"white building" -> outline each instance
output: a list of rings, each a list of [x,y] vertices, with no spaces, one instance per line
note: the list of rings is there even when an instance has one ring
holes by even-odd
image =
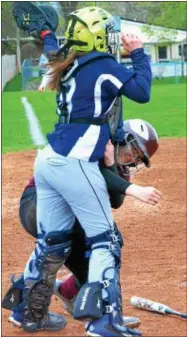
[[[120,25],[120,31],[129,34],[133,34],[139,37],[143,43],[145,52],[149,55],[150,58],[153,77],[176,77],[187,75],[187,35],[186,31],[180,30],[176,30],[158,26],[149,25],[133,21],[126,20],[121,18]],[[123,47],[121,47],[121,62],[131,65],[132,64],[131,60],[125,53]],[[149,34],[145,31],[149,30]],[[183,50],[182,55],[181,50]]]
[[[180,30],[176,30],[158,26],[149,25],[142,23],[121,19],[121,31],[127,33],[137,35],[141,39],[144,44],[144,48],[146,52],[150,57],[151,62],[155,63],[160,62],[166,62],[181,61],[181,44],[187,49],[187,35],[186,31]],[[153,34],[150,38],[146,32],[145,34],[145,28],[151,29]],[[162,40],[159,40],[159,36],[163,35],[162,36]],[[167,36],[163,39],[164,34]],[[168,44],[161,45],[166,42]],[[186,62],[187,60],[187,54],[186,56]]]

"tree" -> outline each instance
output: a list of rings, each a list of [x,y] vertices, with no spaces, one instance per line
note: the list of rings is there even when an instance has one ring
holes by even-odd
[[[76,10],[77,9],[78,1],[60,1],[59,3],[63,14],[65,21],[67,16],[67,15],[72,12]]]
[[[148,2],[142,3],[140,2],[138,6],[140,11],[144,12],[144,20],[147,24],[152,25],[161,26],[156,30],[150,26],[145,25],[142,29],[148,36],[160,41],[161,45],[165,45],[170,42],[175,40],[177,36],[177,29],[181,29],[185,30],[186,26],[186,2]],[[173,30],[170,29],[173,28]]]
[[[16,37],[16,24],[13,18],[12,11],[12,6],[13,2],[6,1],[2,1],[1,4],[1,20],[2,34],[2,38],[6,38],[7,36],[12,37]]]
[[[139,20],[149,24],[154,25],[158,25],[160,26],[169,28],[185,30],[187,21],[186,15],[187,7],[187,3],[178,1],[174,2],[163,1],[157,2],[153,2],[147,1],[149,2],[137,2],[137,11],[141,12],[143,14],[142,17],[143,20]]]
[[[166,27],[177,29],[186,30],[187,26],[187,19],[186,15],[187,9],[187,3],[178,1],[176,2],[161,2],[160,5],[160,15],[156,17],[155,16],[154,22],[155,24],[160,25]]]

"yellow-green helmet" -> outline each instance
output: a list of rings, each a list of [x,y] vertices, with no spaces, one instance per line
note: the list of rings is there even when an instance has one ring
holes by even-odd
[[[65,34],[66,40],[72,43],[72,49],[78,51],[89,52],[95,50],[102,52],[108,52],[107,39],[107,31],[115,25],[115,21],[111,14],[105,10],[98,7],[92,7],[90,6],[73,12],[68,15],[68,21],[67,28]]]

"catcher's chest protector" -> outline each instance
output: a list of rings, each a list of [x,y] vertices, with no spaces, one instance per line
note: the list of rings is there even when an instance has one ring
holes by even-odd
[[[111,109],[116,99],[120,94],[120,90],[124,83],[128,80],[131,75],[124,70],[123,66],[117,63],[114,57],[107,53],[93,52],[77,58],[72,67],[62,79],[60,91],[57,98],[59,121],[55,126],[55,130],[50,134],[47,135],[48,141],[54,151],[63,156],[69,156],[90,161],[96,161],[103,157],[107,142],[115,132],[117,126],[120,113],[120,108],[118,114],[115,109],[112,114],[113,118],[111,124],[109,122]],[[111,125],[111,131],[108,126]]]
[[[84,123],[92,125],[102,125],[109,122],[110,131],[111,133],[111,137],[113,137],[117,128],[120,116],[122,109],[122,101],[121,97],[118,97],[114,100],[113,105],[107,112],[107,113],[101,116],[90,118],[81,117],[77,118],[70,118],[67,107],[67,82],[71,80],[80,69],[89,64],[97,60],[105,58],[114,58],[113,56],[107,53],[94,53],[87,55],[86,59],[80,59],[79,63],[75,61],[75,64],[65,77],[61,81],[61,94],[57,97],[57,101],[59,108],[56,113],[59,115],[59,122],[64,124],[69,123],[75,123],[80,124]]]

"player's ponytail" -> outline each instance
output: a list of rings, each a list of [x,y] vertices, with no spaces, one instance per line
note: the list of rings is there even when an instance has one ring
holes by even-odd
[[[51,60],[48,64],[48,65],[50,69],[48,73],[49,77],[48,83],[48,87],[49,89],[59,91],[60,81],[64,74],[71,66],[74,62],[75,60],[78,56],[76,51],[72,50],[66,57],[63,55],[61,55],[57,57],[54,56],[56,55],[51,55]]]

